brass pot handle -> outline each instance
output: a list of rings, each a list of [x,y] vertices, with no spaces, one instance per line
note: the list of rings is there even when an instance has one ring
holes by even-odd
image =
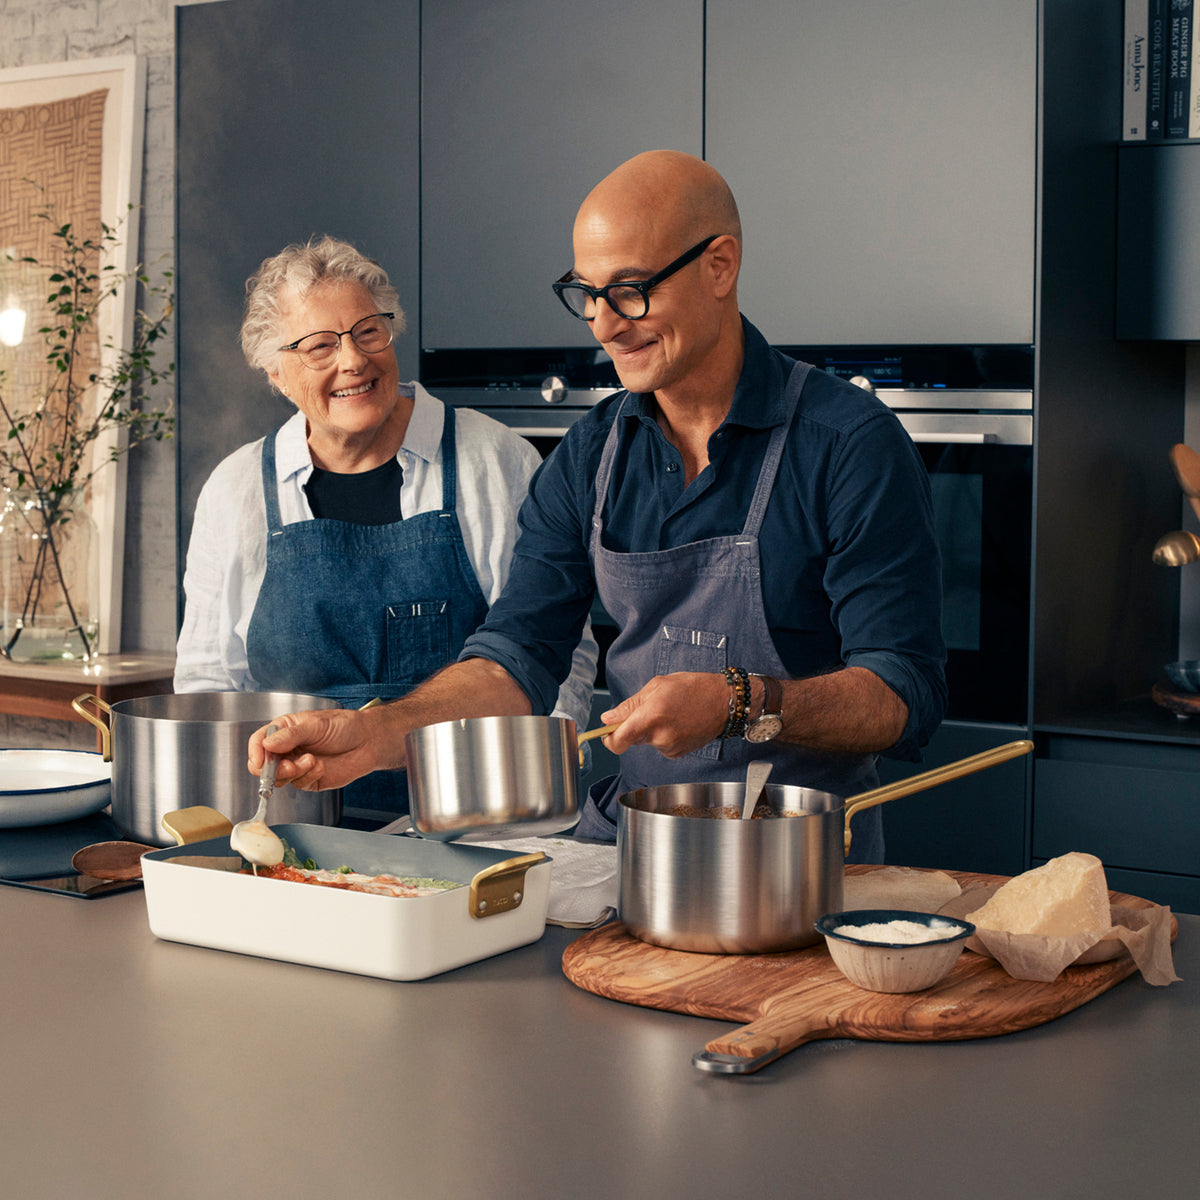
[[[101,736],[102,762],[112,762],[111,728],[108,722],[101,719],[88,710],[87,705],[94,705],[102,710],[106,718],[111,718],[111,705],[92,693],[84,693],[71,700],[71,706],[74,711],[98,730]]]
[[[844,848],[848,855],[851,842],[850,821],[856,813],[870,807],[933,787],[1029,753],[1034,747],[1033,741],[1020,740],[998,746],[961,760],[955,761],[865,792],[845,804]]]
[[[582,769],[584,762],[584,758],[582,746],[586,741],[602,737],[616,731],[620,725],[604,725],[578,735],[577,742],[579,746],[579,764]]]

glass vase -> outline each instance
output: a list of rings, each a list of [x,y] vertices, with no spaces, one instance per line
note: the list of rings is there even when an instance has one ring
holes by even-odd
[[[97,530],[81,492],[63,498],[43,497],[29,489],[4,489],[0,494],[0,654],[16,662],[87,661],[98,652],[99,612],[99,559]]]

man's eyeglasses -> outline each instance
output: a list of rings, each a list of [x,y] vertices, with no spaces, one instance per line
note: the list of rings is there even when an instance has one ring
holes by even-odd
[[[377,353],[387,348],[393,341],[393,325],[394,313],[378,313],[362,318],[348,330],[340,333],[333,331],[320,331],[309,334],[288,345],[281,347],[281,352],[295,351],[304,365],[312,369],[320,369],[333,363],[340,353],[341,339],[348,334],[354,343],[363,353],[370,354]]]
[[[648,314],[650,290],[699,257],[720,235],[713,235],[698,243],[657,273],[645,280],[623,280],[598,288],[593,288],[572,279],[570,271],[551,286],[569,312],[575,317],[589,322],[595,318],[597,300],[603,298],[614,312],[627,320],[640,320]]]

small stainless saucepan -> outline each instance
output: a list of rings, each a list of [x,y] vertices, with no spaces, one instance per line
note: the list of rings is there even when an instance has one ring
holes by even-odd
[[[844,855],[849,850],[851,817],[863,809],[926,789],[1028,753],[1033,742],[1019,740],[867,792],[848,800],[830,793],[789,785],[766,784],[763,795],[775,816],[765,819],[740,820],[708,815],[719,810],[740,811],[744,782],[681,784],[642,788],[618,797],[618,916],[635,936],[645,941],[675,949],[707,953],[748,954],[794,949],[818,941],[813,922],[842,906]]]
[[[541,716],[493,716],[448,721],[415,729],[406,736],[409,803],[413,827],[424,836],[447,840],[469,833],[520,824],[522,835],[531,836],[560,831],[574,824],[578,816],[579,744],[612,730],[606,726],[578,735],[572,719]]]

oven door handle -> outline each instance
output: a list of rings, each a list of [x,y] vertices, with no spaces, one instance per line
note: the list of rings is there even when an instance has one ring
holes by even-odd
[[[978,444],[983,444],[998,440],[995,434],[986,433],[950,432],[941,433],[933,431],[925,431],[915,432],[910,431],[910,437],[914,443]]]

